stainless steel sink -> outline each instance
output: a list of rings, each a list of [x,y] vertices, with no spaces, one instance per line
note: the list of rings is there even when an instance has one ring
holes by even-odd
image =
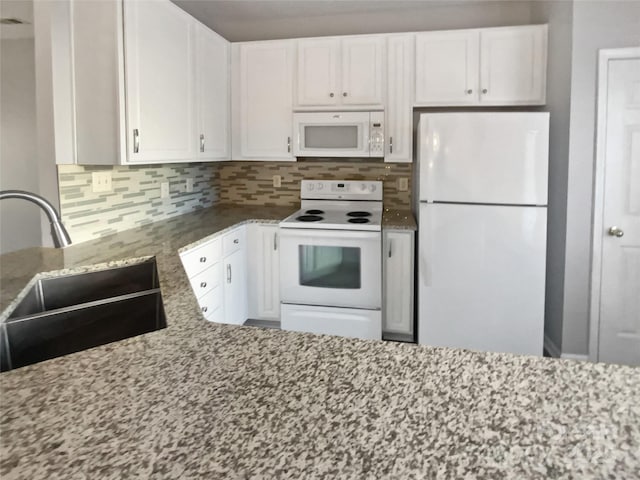
[[[166,328],[166,319],[163,307],[155,258],[137,264],[94,272],[62,276],[38,280],[8,318],[0,326],[0,370],[5,371],[157,330]]]

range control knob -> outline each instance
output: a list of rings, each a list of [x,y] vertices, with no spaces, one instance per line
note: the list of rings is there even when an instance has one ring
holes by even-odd
[[[361,189],[363,192],[367,190],[367,188],[366,184],[362,183],[364,184],[361,184]]]
[[[319,182],[317,185],[317,190],[322,190],[323,188],[323,183]]]
[[[314,185],[312,184],[308,184],[307,187],[307,189],[311,191],[314,190]]]
[[[370,189],[371,192],[375,192],[376,188],[376,185],[375,184],[371,184],[369,189]]]

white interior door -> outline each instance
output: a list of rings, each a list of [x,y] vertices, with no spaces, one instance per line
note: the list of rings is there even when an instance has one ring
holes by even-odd
[[[601,115],[599,125],[599,159],[603,167],[600,171],[603,179],[601,221],[596,218],[595,245],[601,244],[600,294],[599,305],[595,305],[599,319],[598,361],[640,365],[640,49],[636,49],[639,53],[633,58],[615,58],[608,61],[606,80],[607,88],[599,94],[607,96],[599,105],[605,109]]]

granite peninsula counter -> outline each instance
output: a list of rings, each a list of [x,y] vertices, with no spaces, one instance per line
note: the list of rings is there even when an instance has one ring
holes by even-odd
[[[156,255],[168,324],[166,329],[0,374],[2,392],[0,434],[0,475],[3,479],[136,478],[212,479],[217,478],[395,478],[640,478],[640,370],[628,367],[350,339],[208,323],[203,321],[176,252],[179,248],[244,221],[278,221],[295,208],[219,206],[60,250],[30,249],[0,257],[3,310],[35,273],[151,255]]]

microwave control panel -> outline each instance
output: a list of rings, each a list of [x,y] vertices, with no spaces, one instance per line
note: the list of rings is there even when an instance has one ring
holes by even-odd
[[[370,157],[384,157],[384,112],[370,112]]]

